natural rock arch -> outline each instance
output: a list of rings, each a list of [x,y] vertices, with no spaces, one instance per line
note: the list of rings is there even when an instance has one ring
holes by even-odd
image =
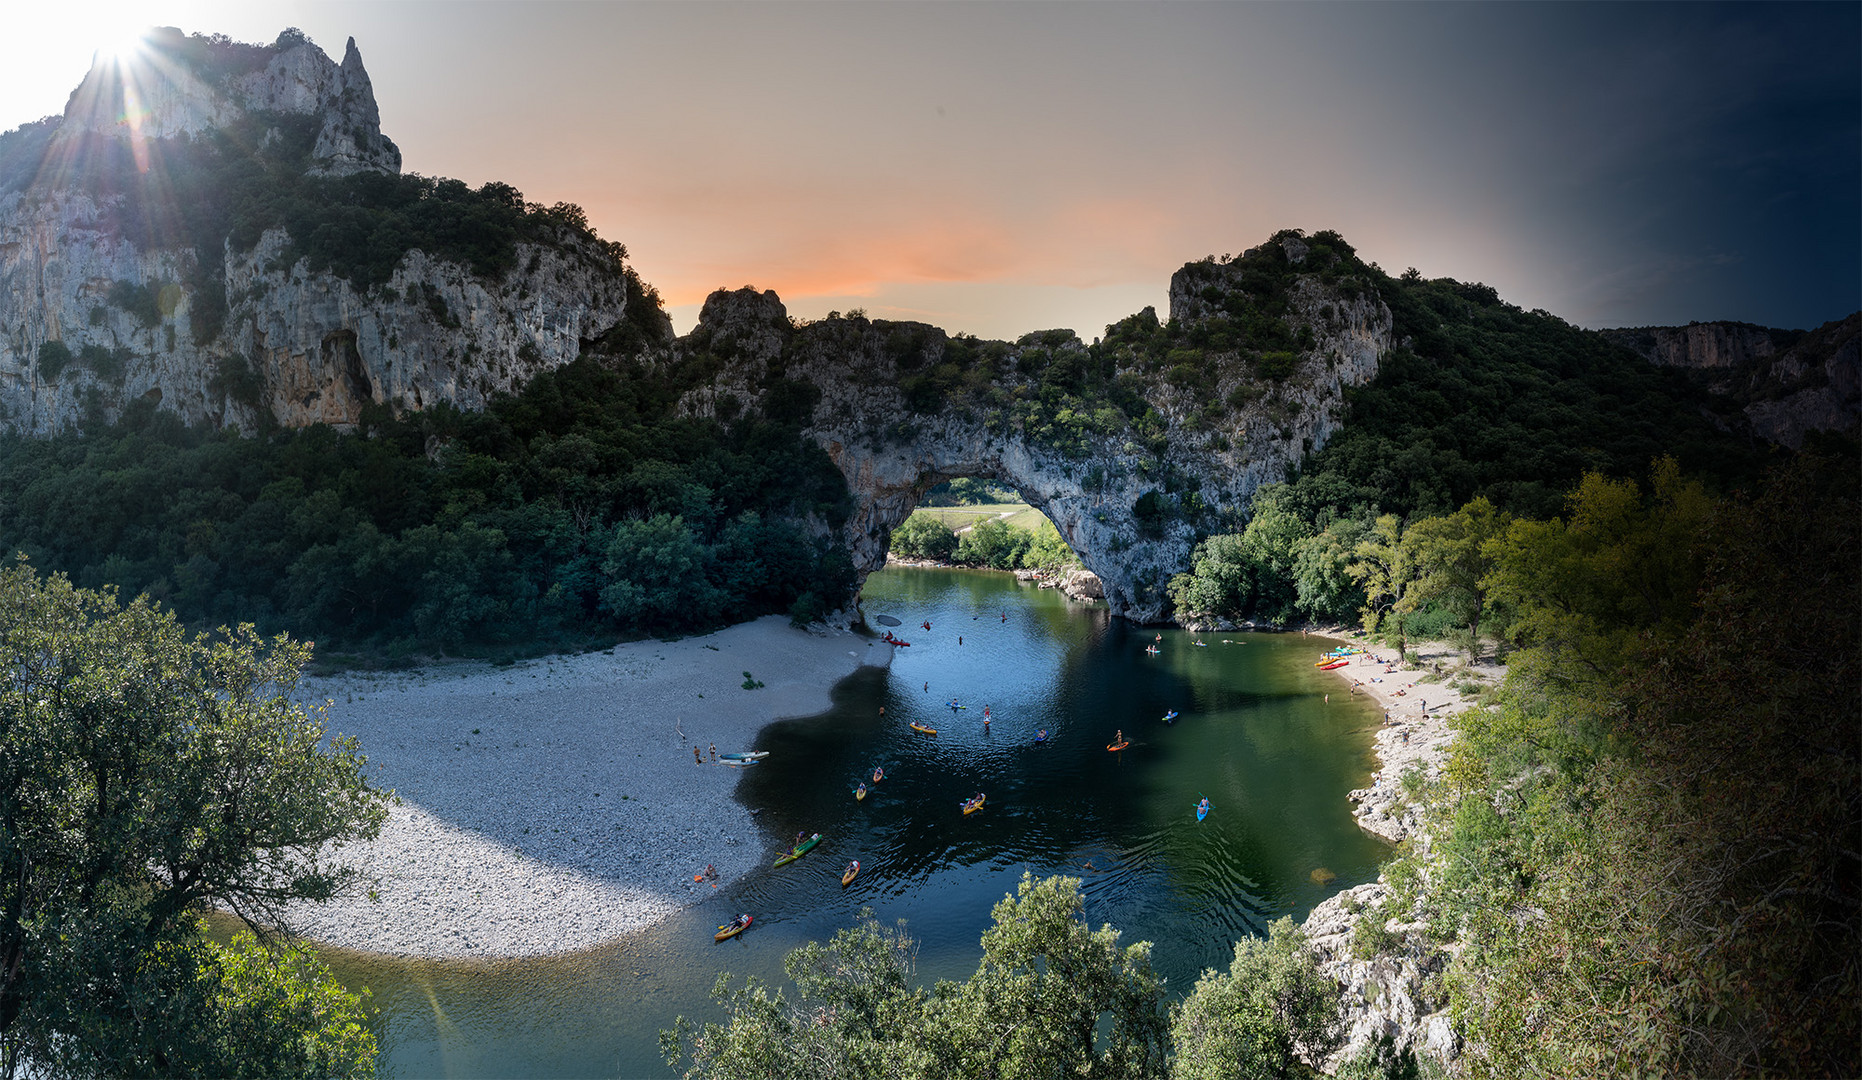
[[[1197,538],[1241,515],[1260,484],[1284,479],[1304,454],[1322,446],[1339,424],[1345,388],[1368,382],[1391,345],[1392,316],[1366,280],[1338,270],[1354,264],[1328,251],[1324,266],[1307,266],[1310,248],[1296,233],[1230,261],[1191,263],[1172,277],[1169,330],[1149,310],[1110,328],[1106,342],[1089,347],[1070,331],[1035,332],[1012,344],[955,337],[927,324],[878,322],[856,315],[796,325],[773,292],[719,291],[708,297],[695,330],[678,344],[681,357],[720,365],[716,379],[687,395],[684,406],[694,414],[733,417],[746,410],[798,421],[844,474],[856,505],[839,533],[861,578],[883,566],[890,537],[932,487],[950,478],[983,477],[1009,485],[1049,517],[1086,567],[1100,577],[1112,613],[1142,622],[1166,616],[1168,578],[1187,568]],[[1266,349],[1232,332],[1243,315],[1258,329],[1263,287],[1271,303],[1266,344],[1292,343],[1293,349]]]

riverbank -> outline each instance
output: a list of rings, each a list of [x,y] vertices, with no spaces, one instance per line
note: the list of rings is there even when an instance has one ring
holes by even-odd
[[[288,912],[293,927],[313,941],[403,957],[522,957],[581,950],[640,929],[712,893],[713,884],[692,879],[711,864],[719,889],[772,858],[749,811],[733,798],[740,769],[710,763],[710,747],[722,753],[750,749],[762,727],[775,720],[825,711],[834,684],[863,665],[889,665],[893,648],[843,630],[811,634],[773,615],[698,638],[626,643],[606,652],[544,658],[504,668],[484,666],[305,679],[301,697],[312,704],[330,700],[329,729],[359,738],[372,782],[399,795],[379,839],[344,850],[342,859],[374,880],[360,892],[324,905],[298,904]]]
[[[1323,971],[1343,985],[1342,1007],[1348,1034],[1344,1046],[1326,1062],[1310,1062],[1328,1072],[1383,1037],[1390,1036],[1396,1046],[1446,1065],[1457,1057],[1461,1047],[1438,978],[1451,957],[1430,943],[1421,913],[1387,910],[1391,889],[1382,874],[1377,881],[1342,891],[1314,907],[1302,927]],[[1439,778],[1454,736],[1451,717],[1475,705],[1470,694],[1500,682],[1505,669],[1495,664],[1463,669],[1459,650],[1440,642],[1413,645],[1411,663],[1384,663],[1398,659],[1396,649],[1374,647],[1335,670],[1348,694],[1367,694],[1383,708],[1384,722],[1376,737],[1379,765],[1369,786],[1348,793],[1360,826],[1392,843],[1429,844],[1423,818],[1427,807],[1418,800],[1424,783]],[[1403,945],[1374,952],[1354,948],[1360,922]],[[1338,635],[1347,644],[1365,645],[1360,635]]]

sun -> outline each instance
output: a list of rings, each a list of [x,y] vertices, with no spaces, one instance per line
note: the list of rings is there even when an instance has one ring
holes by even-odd
[[[148,26],[136,26],[123,29],[101,42],[97,50],[98,61],[113,61],[120,65],[126,65],[134,62],[144,50]]]

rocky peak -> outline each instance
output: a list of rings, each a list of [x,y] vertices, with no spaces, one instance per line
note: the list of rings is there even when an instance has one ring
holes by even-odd
[[[63,141],[90,134],[131,141],[191,136],[230,126],[248,114],[265,113],[319,117],[324,121],[312,156],[312,174],[343,175],[364,171],[398,173],[402,164],[399,149],[379,131],[379,112],[370,81],[352,37],[340,66],[303,35],[288,30],[271,46],[242,45],[219,38],[190,37],[173,28],[158,28],[145,37],[141,50],[126,56],[99,56],[67,104],[58,137]]]

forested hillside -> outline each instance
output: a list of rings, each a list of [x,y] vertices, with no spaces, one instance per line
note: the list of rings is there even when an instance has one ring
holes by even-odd
[[[614,639],[615,635],[688,630],[779,611],[809,618],[844,600],[852,578],[844,555],[817,541],[807,523],[844,516],[845,485],[825,455],[790,427],[759,421],[728,425],[673,416],[680,377],[588,359],[534,379],[521,395],[500,398],[481,414],[441,406],[397,420],[378,409],[351,435],[320,426],[244,438],[232,432],[184,428],[169,414],[142,407],[107,429],[46,439],[0,437],[0,545],[90,587],[112,583],[131,595],[146,592],[189,622],[210,625],[245,622],[318,640],[323,656],[360,651],[391,663],[447,651],[496,656]]]

